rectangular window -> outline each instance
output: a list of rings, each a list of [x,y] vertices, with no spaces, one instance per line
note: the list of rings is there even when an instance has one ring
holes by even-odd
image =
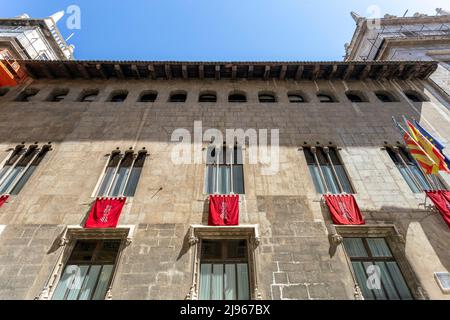
[[[443,190],[447,189],[436,175],[429,175],[425,176],[417,164],[407,150],[401,147],[395,150],[390,147],[386,148],[386,149],[390,157],[411,189],[415,193],[419,193],[425,190],[432,190],[436,188]]]
[[[119,152],[113,152],[110,157],[107,167],[103,175],[102,180],[97,192],[97,197],[105,196],[116,197],[118,196],[133,197],[135,193],[145,159],[146,155],[146,152],[141,151],[136,154],[132,152],[126,152],[124,155]]]
[[[396,261],[392,254],[390,249],[384,238],[362,238],[344,237],[344,247],[350,259],[352,267],[363,296],[367,300],[411,300],[413,298]]]
[[[350,182],[343,165],[339,157],[335,148],[331,147],[324,148],[320,147],[304,147],[303,149],[307,163],[316,191],[322,194],[329,193],[335,194],[344,193],[354,193]]]
[[[228,194],[232,193],[237,194],[244,194],[244,177],[243,172],[242,147],[234,147],[232,150],[226,147],[220,148],[215,148],[214,146],[210,146],[207,151],[207,155],[205,179],[205,185],[206,193],[211,194]]]
[[[200,269],[199,300],[250,300],[249,271],[247,249],[247,240],[202,240],[201,246]]]
[[[120,247],[121,240],[116,239],[112,240],[78,240],[66,264],[52,297],[53,300],[101,300],[105,299],[107,291],[110,286],[113,273]]]
[[[36,145],[32,145],[27,148],[21,144],[20,146],[16,147],[11,156],[0,171],[0,194],[10,194],[14,195],[18,194],[29,179],[46,154],[50,149],[50,145],[44,145],[41,149]]]

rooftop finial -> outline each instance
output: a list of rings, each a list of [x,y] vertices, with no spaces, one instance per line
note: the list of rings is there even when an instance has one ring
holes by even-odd
[[[357,23],[362,19],[364,18],[357,13],[353,11],[350,12],[352,13],[350,13],[355,22]]]

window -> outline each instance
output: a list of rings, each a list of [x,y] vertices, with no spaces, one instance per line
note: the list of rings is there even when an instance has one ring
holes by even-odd
[[[172,93],[170,96],[169,102],[185,102],[187,98],[187,93],[185,92],[179,92],[175,93]]]
[[[411,189],[415,193],[419,193],[425,190],[431,190],[437,187],[442,190],[445,190],[446,188],[436,175],[429,175],[425,176],[417,164],[409,153],[405,148],[401,147],[395,148],[391,147],[387,147],[386,149],[390,157]],[[431,182],[433,185],[432,187]]]
[[[16,101],[20,101],[25,102],[29,101],[30,98],[36,95],[39,91],[38,89],[32,88],[28,88],[21,92],[16,99]]]
[[[320,103],[329,103],[336,102],[332,95],[319,93],[317,96],[319,100]]]
[[[404,93],[410,101],[415,102],[423,102],[428,100],[421,94],[415,91],[405,91]]]
[[[351,102],[355,103],[364,102],[368,102],[367,98],[365,97],[364,96],[362,93],[353,91],[348,91],[345,93],[347,97]]]
[[[439,286],[443,292],[447,294],[450,293],[450,273],[448,272],[436,272],[434,273],[436,281],[438,282]]]
[[[129,152],[122,154],[118,151],[112,153],[110,157],[100,185],[97,192],[98,197],[104,196],[115,197],[120,196],[133,197],[135,193],[145,159],[146,155],[146,151],[141,151],[136,154]]]
[[[73,250],[66,264],[52,297],[53,300],[104,300],[110,286],[121,243],[121,239],[114,239],[110,240],[77,240]]]
[[[207,161],[205,179],[205,183],[206,193],[211,194],[228,194],[232,193],[237,194],[244,194],[244,179],[243,172],[242,149],[241,147],[228,148],[225,146],[221,148],[216,148],[213,146],[209,146],[207,152]]]
[[[5,95],[9,92],[9,88],[0,88],[0,96],[4,96]]]
[[[207,92],[209,93],[201,93],[199,96],[199,102],[216,102],[217,100],[217,98],[216,93],[212,92]]]
[[[246,95],[243,93],[230,93],[228,97],[228,101],[234,103],[243,103],[247,101]]]
[[[395,97],[394,95],[387,91],[376,91],[375,94],[380,101],[383,102],[394,102],[398,101]]]
[[[248,259],[247,240],[208,240],[204,239],[201,243],[200,272],[199,293],[199,300],[250,300],[250,295],[249,270]]]
[[[307,102],[304,96],[305,95],[303,95],[299,93],[288,93],[288,98],[290,103],[302,103]]]
[[[384,238],[368,238],[344,237],[343,241],[345,249],[349,258],[359,286],[362,292],[364,299],[369,300],[412,300],[413,298],[400,269],[388,246]],[[379,274],[379,283],[375,277]],[[371,283],[371,287],[367,286]]]
[[[63,100],[67,95],[69,92],[69,90],[67,89],[55,89],[50,95],[47,101],[55,102],[59,102]]]
[[[81,93],[79,101],[84,102],[91,102],[95,101],[96,97],[98,96],[99,90],[94,89],[92,90],[83,90],[83,92]]]
[[[271,93],[261,93],[258,95],[259,101],[259,102],[264,103],[274,103],[276,102],[276,98],[275,94]]]
[[[124,102],[126,99],[128,95],[128,92],[126,91],[122,91],[122,90],[120,91],[114,91],[111,95],[109,101],[112,102]]]
[[[320,147],[305,147],[304,152],[310,173],[311,174],[316,191],[322,194],[329,193],[335,194],[344,193],[353,193],[352,187],[343,165],[338,155],[337,150],[333,147],[328,147],[324,148]]]
[[[27,148],[23,145],[20,145],[15,148],[10,157],[0,171],[0,194],[9,194],[14,195],[18,194],[29,179],[46,154],[50,149],[50,145],[45,145],[41,148],[36,145],[32,145]]]
[[[141,102],[155,102],[157,97],[157,93],[153,91],[149,91],[142,93],[138,101]]]

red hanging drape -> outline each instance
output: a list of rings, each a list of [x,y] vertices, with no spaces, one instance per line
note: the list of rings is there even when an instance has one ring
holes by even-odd
[[[220,226],[229,225],[239,225],[239,195],[210,195],[209,202],[209,214],[208,225]]]
[[[125,196],[120,198],[97,198],[91,209],[89,216],[85,224],[84,228],[112,228],[116,227],[122,210],[126,200]]]
[[[8,200],[9,196],[10,195],[5,194],[3,195],[1,195],[0,198],[0,207]]]
[[[450,229],[450,191],[440,190],[436,190],[438,191],[426,191],[426,195],[430,198],[435,206],[441,214],[444,220]]]
[[[324,195],[325,200],[328,207],[334,224],[341,225],[360,225],[365,224],[364,219],[353,195],[346,194],[344,195]]]

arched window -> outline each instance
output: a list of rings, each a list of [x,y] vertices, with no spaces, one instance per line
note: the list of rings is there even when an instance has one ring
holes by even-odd
[[[153,91],[147,91],[142,93],[138,101],[141,102],[152,102],[156,101],[157,95],[157,93]]]
[[[410,91],[405,91],[404,93],[410,101],[415,102],[423,102],[428,100],[421,94],[415,91],[409,90]]]
[[[48,99],[46,100],[53,102],[59,102],[63,100],[67,95],[69,92],[69,90],[67,89],[55,89],[50,95]]]
[[[111,95],[109,101],[112,102],[121,102],[125,101],[128,95],[128,92],[126,91],[121,90],[117,91],[114,91]]]
[[[362,102],[368,102],[367,98],[365,98],[363,94],[359,92],[352,91],[348,91],[345,93],[347,97],[350,101],[355,103]]]
[[[25,102],[29,101],[30,98],[36,95],[39,91],[38,89],[32,88],[28,88],[20,93],[16,100],[17,101],[21,101]]]
[[[302,103],[307,102],[307,99],[305,97],[305,95],[299,92],[292,92],[288,93],[288,98],[290,103]]]
[[[84,102],[93,102],[97,96],[99,92],[100,91],[93,89],[95,90],[88,89],[90,90],[83,90],[83,92],[81,93],[79,101]]]
[[[171,93],[169,100],[169,102],[185,102],[187,98],[187,93],[183,91],[184,92],[177,92]]]
[[[276,101],[276,99],[275,94],[271,93],[259,93],[258,98],[259,98],[259,102],[264,103],[275,103]]]
[[[215,102],[217,101],[217,97],[215,92],[204,92],[199,95],[199,102]]]
[[[247,101],[247,99],[245,93],[240,92],[236,92],[234,93],[230,93],[228,97],[228,101],[230,102],[237,103],[242,103]]]
[[[330,103],[335,102],[335,100],[332,95],[328,94],[320,93],[316,95],[318,96],[319,102],[324,103]]]
[[[398,101],[393,94],[387,91],[376,91],[375,94],[380,101],[383,102],[394,102]]]

